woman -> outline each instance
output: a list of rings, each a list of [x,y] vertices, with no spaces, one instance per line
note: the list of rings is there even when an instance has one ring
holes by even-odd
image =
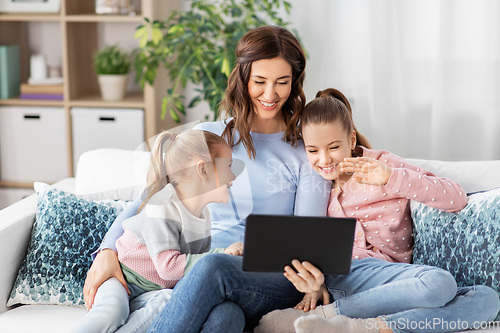
[[[240,175],[231,189],[233,199],[230,203],[209,206],[212,219],[212,247],[225,247],[244,238],[244,219],[249,213],[260,214],[306,215],[325,216],[330,189],[328,183],[313,171],[308,164],[304,149],[300,142],[295,148],[290,143],[294,138],[288,124],[296,121],[296,115],[305,105],[305,96],[303,90],[306,60],[299,42],[288,30],[275,26],[268,26],[251,30],[241,38],[236,49],[237,63],[229,79],[226,97],[221,106],[230,118],[227,122],[203,123],[199,128],[219,134],[226,138],[233,151],[233,158],[244,161],[248,178]],[[92,305],[95,292],[101,283],[112,277],[116,277],[126,287],[116,256],[114,244],[123,231],[121,222],[135,213],[141,202],[139,198],[114,223],[100,249],[88,274],[84,289],[84,295],[88,309]],[[303,296],[279,273],[276,277],[289,285],[292,296],[285,302],[267,307],[258,313],[256,319],[271,310],[293,306],[301,300]],[[210,325],[219,321],[210,321],[210,317],[204,320],[206,331],[216,331],[220,328],[210,330]]]

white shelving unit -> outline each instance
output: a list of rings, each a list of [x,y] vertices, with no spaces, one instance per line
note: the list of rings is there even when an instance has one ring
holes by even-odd
[[[130,83],[124,100],[116,102],[103,101],[100,96],[96,75],[93,70],[92,54],[103,45],[103,39],[116,40],[118,44],[138,44],[133,39],[133,33],[136,27],[144,22],[144,18],[154,19],[166,19],[172,11],[179,8],[179,0],[141,0],[141,12],[136,16],[102,15],[95,14],[95,0],[62,0],[60,13],[56,14],[30,13],[0,13],[0,44],[20,44],[21,82],[27,82],[29,75],[29,59],[35,47],[40,45],[38,26],[33,30],[33,25],[48,24],[48,31],[57,31],[51,36],[42,35],[44,40],[56,37],[55,45],[60,45],[60,50],[56,50],[56,57],[60,56],[64,81],[64,100],[58,101],[12,99],[0,100],[0,106],[31,108],[36,111],[40,106],[62,110],[65,125],[62,129],[54,127],[54,131],[63,132],[64,143],[62,157],[65,161],[50,161],[64,166],[65,170],[58,179],[35,179],[39,181],[52,182],[74,174],[73,130],[71,112],[71,108],[128,109],[143,109],[144,115],[143,128],[144,141],[162,131],[175,125],[169,117],[164,120],[160,119],[161,107],[161,99],[170,85],[167,74],[164,70],[160,70],[154,87],[147,85],[143,91]],[[0,173],[0,191],[4,188],[32,188],[32,180],[4,180]],[[47,151],[50,157],[51,147],[46,147]],[[36,169],[36,162],[31,166]],[[0,161],[3,154],[0,150]],[[14,138],[10,135],[7,140]],[[92,128],[86,129],[91,132]]]

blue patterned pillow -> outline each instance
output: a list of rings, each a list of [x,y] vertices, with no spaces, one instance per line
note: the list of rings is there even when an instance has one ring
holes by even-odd
[[[54,304],[74,306],[84,306],[83,295],[83,287],[87,272],[91,264],[91,253],[98,248],[106,232],[116,217],[124,208],[125,202],[94,202],[57,189],[45,184],[38,184],[38,205],[27,254],[21,265],[7,305],[22,304]]]
[[[492,287],[500,294],[500,188],[475,194],[469,196],[468,203],[464,209],[457,213],[450,213],[430,208],[422,204],[412,202],[412,215],[414,222],[414,234],[415,244],[413,252],[413,263],[440,267],[451,272],[454,276],[459,286],[486,285]]]

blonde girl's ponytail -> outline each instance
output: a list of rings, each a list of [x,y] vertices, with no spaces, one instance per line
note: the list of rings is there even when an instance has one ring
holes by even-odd
[[[359,132],[354,124],[351,105],[345,95],[338,90],[333,88],[328,88],[317,93],[316,98],[306,105],[301,115],[300,122],[299,132],[301,132],[302,127],[310,123],[314,124],[331,123],[340,120],[346,132],[349,133],[354,130],[356,134],[356,144],[371,149],[372,147],[367,138]]]
[[[177,134],[165,131],[157,135],[151,151],[151,161],[149,169],[147,175],[147,183],[145,191],[146,196],[143,200],[143,202],[138,211],[141,211],[149,200],[153,195],[161,190],[166,186],[169,181],[168,176],[165,169],[164,162],[164,150],[165,142],[173,137]]]
[[[169,182],[176,188],[179,182],[188,180],[186,176],[190,166],[198,160],[202,160],[210,163],[219,156],[219,145],[227,146],[226,141],[221,137],[211,132],[200,130],[186,130],[179,134],[165,131],[156,136],[155,142],[151,151],[151,162],[147,176],[147,183],[145,191],[145,197],[138,211],[139,212],[143,209],[152,196],[163,189]],[[170,139],[171,145],[167,144]]]

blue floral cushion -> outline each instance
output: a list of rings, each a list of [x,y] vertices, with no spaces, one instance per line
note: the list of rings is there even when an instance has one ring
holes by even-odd
[[[91,253],[98,248],[105,234],[118,214],[123,210],[125,204],[112,201],[108,202],[94,202],[43,184],[38,191],[38,203],[35,222],[32,231],[27,254],[21,265],[7,305],[22,304],[54,304],[74,306],[84,306],[83,293],[83,287],[87,272],[91,264]]]
[[[414,222],[414,234],[415,244],[413,252],[413,263],[440,267],[452,273],[456,279],[458,286],[486,285],[492,287],[500,294],[500,189],[496,189],[485,192],[469,195],[468,204],[464,209],[457,213],[450,213],[431,208],[419,203],[412,202],[412,215]]]

